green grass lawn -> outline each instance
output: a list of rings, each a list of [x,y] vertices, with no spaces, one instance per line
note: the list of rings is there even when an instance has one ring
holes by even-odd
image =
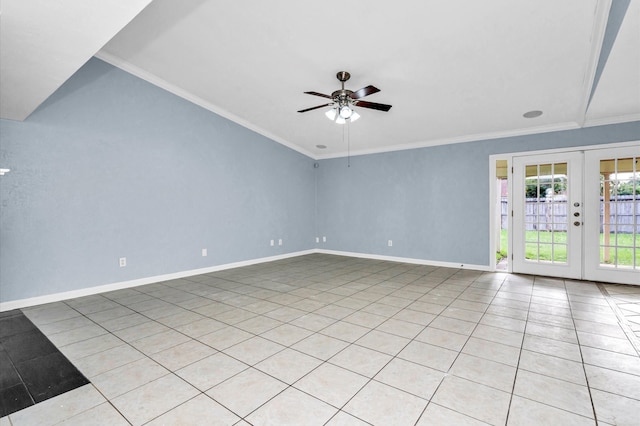
[[[610,258],[608,262],[604,262],[603,256],[604,252],[604,248],[602,246],[604,239],[604,234],[600,234],[600,263],[616,264],[616,257],[617,259],[617,264],[624,266],[633,266],[634,264],[633,260],[634,252],[634,242],[632,234],[611,234],[609,244],[611,246],[618,246],[616,247],[610,247]],[[635,248],[636,256],[640,255],[640,248]],[[636,258],[636,265],[640,260],[640,259]],[[640,244],[640,241],[636,241],[636,245]]]
[[[536,259],[547,261],[566,262],[566,233],[560,232],[532,231],[527,231],[525,236],[526,242],[526,246],[525,255],[527,259]],[[600,263],[616,264],[616,259],[619,266],[633,266],[634,242],[632,234],[618,234],[616,244],[616,235],[611,233],[610,240],[610,245],[616,245],[617,247],[610,247],[610,258],[608,262],[604,262],[604,249],[600,246]],[[507,231],[503,229],[501,232],[501,251],[496,253],[496,260],[498,261],[507,255]],[[600,240],[601,246],[604,240],[604,235],[600,234]],[[540,244],[537,244],[539,238]],[[640,250],[636,250],[636,254]]]
[[[506,229],[502,229],[500,235],[500,246],[501,250],[497,252],[496,253],[496,263],[507,256],[508,238],[508,234]]]

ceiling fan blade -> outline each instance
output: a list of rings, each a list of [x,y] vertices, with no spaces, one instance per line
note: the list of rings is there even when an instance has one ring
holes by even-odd
[[[313,91],[304,92],[304,93],[307,94],[308,94],[322,97],[330,99],[334,99],[331,96],[317,92]]]
[[[332,103],[328,103],[326,104],[320,105],[313,107],[297,111],[297,112],[301,113],[317,109],[332,105],[334,104]]]
[[[371,85],[370,85],[356,91],[351,94],[351,98],[355,100],[362,98],[371,94],[376,93],[380,91],[381,90]]]
[[[386,112],[390,110],[392,106],[391,105],[376,103],[364,101],[356,101],[354,104],[355,106],[360,107],[368,108],[377,110],[384,111]]]

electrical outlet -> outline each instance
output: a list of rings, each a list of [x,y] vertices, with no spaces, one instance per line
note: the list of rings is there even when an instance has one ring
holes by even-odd
[[[120,258],[119,259],[119,266],[122,267],[126,267],[127,263],[126,257],[122,257]]]
[[[326,236],[323,236],[322,238],[323,242],[326,242],[327,241]]]
[[[270,240],[270,246],[274,246],[275,245],[275,241],[273,240],[274,239]]]
[[[388,240],[388,247],[392,247],[393,245],[393,244],[392,240]]]
[[[203,248],[202,251],[202,256],[205,257],[208,255],[208,251],[207,248]]]
[[[281,246],[283,245],[283,240],[281,239],[278,240],[278,245]]]
[[[320,238],[318,237],[316,237],[315,240],[316,243],[319,243],[320,242]]]

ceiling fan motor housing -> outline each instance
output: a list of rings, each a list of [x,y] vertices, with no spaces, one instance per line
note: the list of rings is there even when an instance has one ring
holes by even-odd
[[[337,90],[333,92],[331,96],[338,105],[341,106],[349,105],[354,103],[352,98],[351,97],[353,91],[345,89],[340,89],[342,90]]]
[[[344,88],[344,83],[350,79],[350,73],[346,71],[341,71],[336,74],[337,79],[342,82],[342,88],[333,92],[331,96],[334,100],[334,101],[338,106],[340,108],[344,106],[348,106],[353,104],[351,96],[354,92]]]

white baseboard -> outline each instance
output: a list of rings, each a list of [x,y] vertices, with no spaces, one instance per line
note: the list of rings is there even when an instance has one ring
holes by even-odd
[[[450,262],[435,261],[412,258],[407,258],[391,256],[351,252],[317,249],[316,253],[330,254],[351,257],[398,262],[421,265],[441,267],[472,270],[491,272],[490,266],[484,265],[466,264]]]
[[[313,249],[280,255],[254,259],[209,267],[149,277],[97,286],[29,298],[6,302],[0,302],[0,312],[6,311],[55,302],[117,290],[129,288],[164,281],[230,269],[262,263],[280,260],[314,253],[317,251]]]
[[[112,291],[134,287],[164,281],[247,266],[317,253],[398,262],[431,266],[486,271],[490,271],[490,266],[433,261],[419,259],[360,253],[318,249],[302,251],[267,257],[254,259],[209,267],[143,278],[57,293],[29,298],[6,302],[0,302],[0,312],[29,307]]]

